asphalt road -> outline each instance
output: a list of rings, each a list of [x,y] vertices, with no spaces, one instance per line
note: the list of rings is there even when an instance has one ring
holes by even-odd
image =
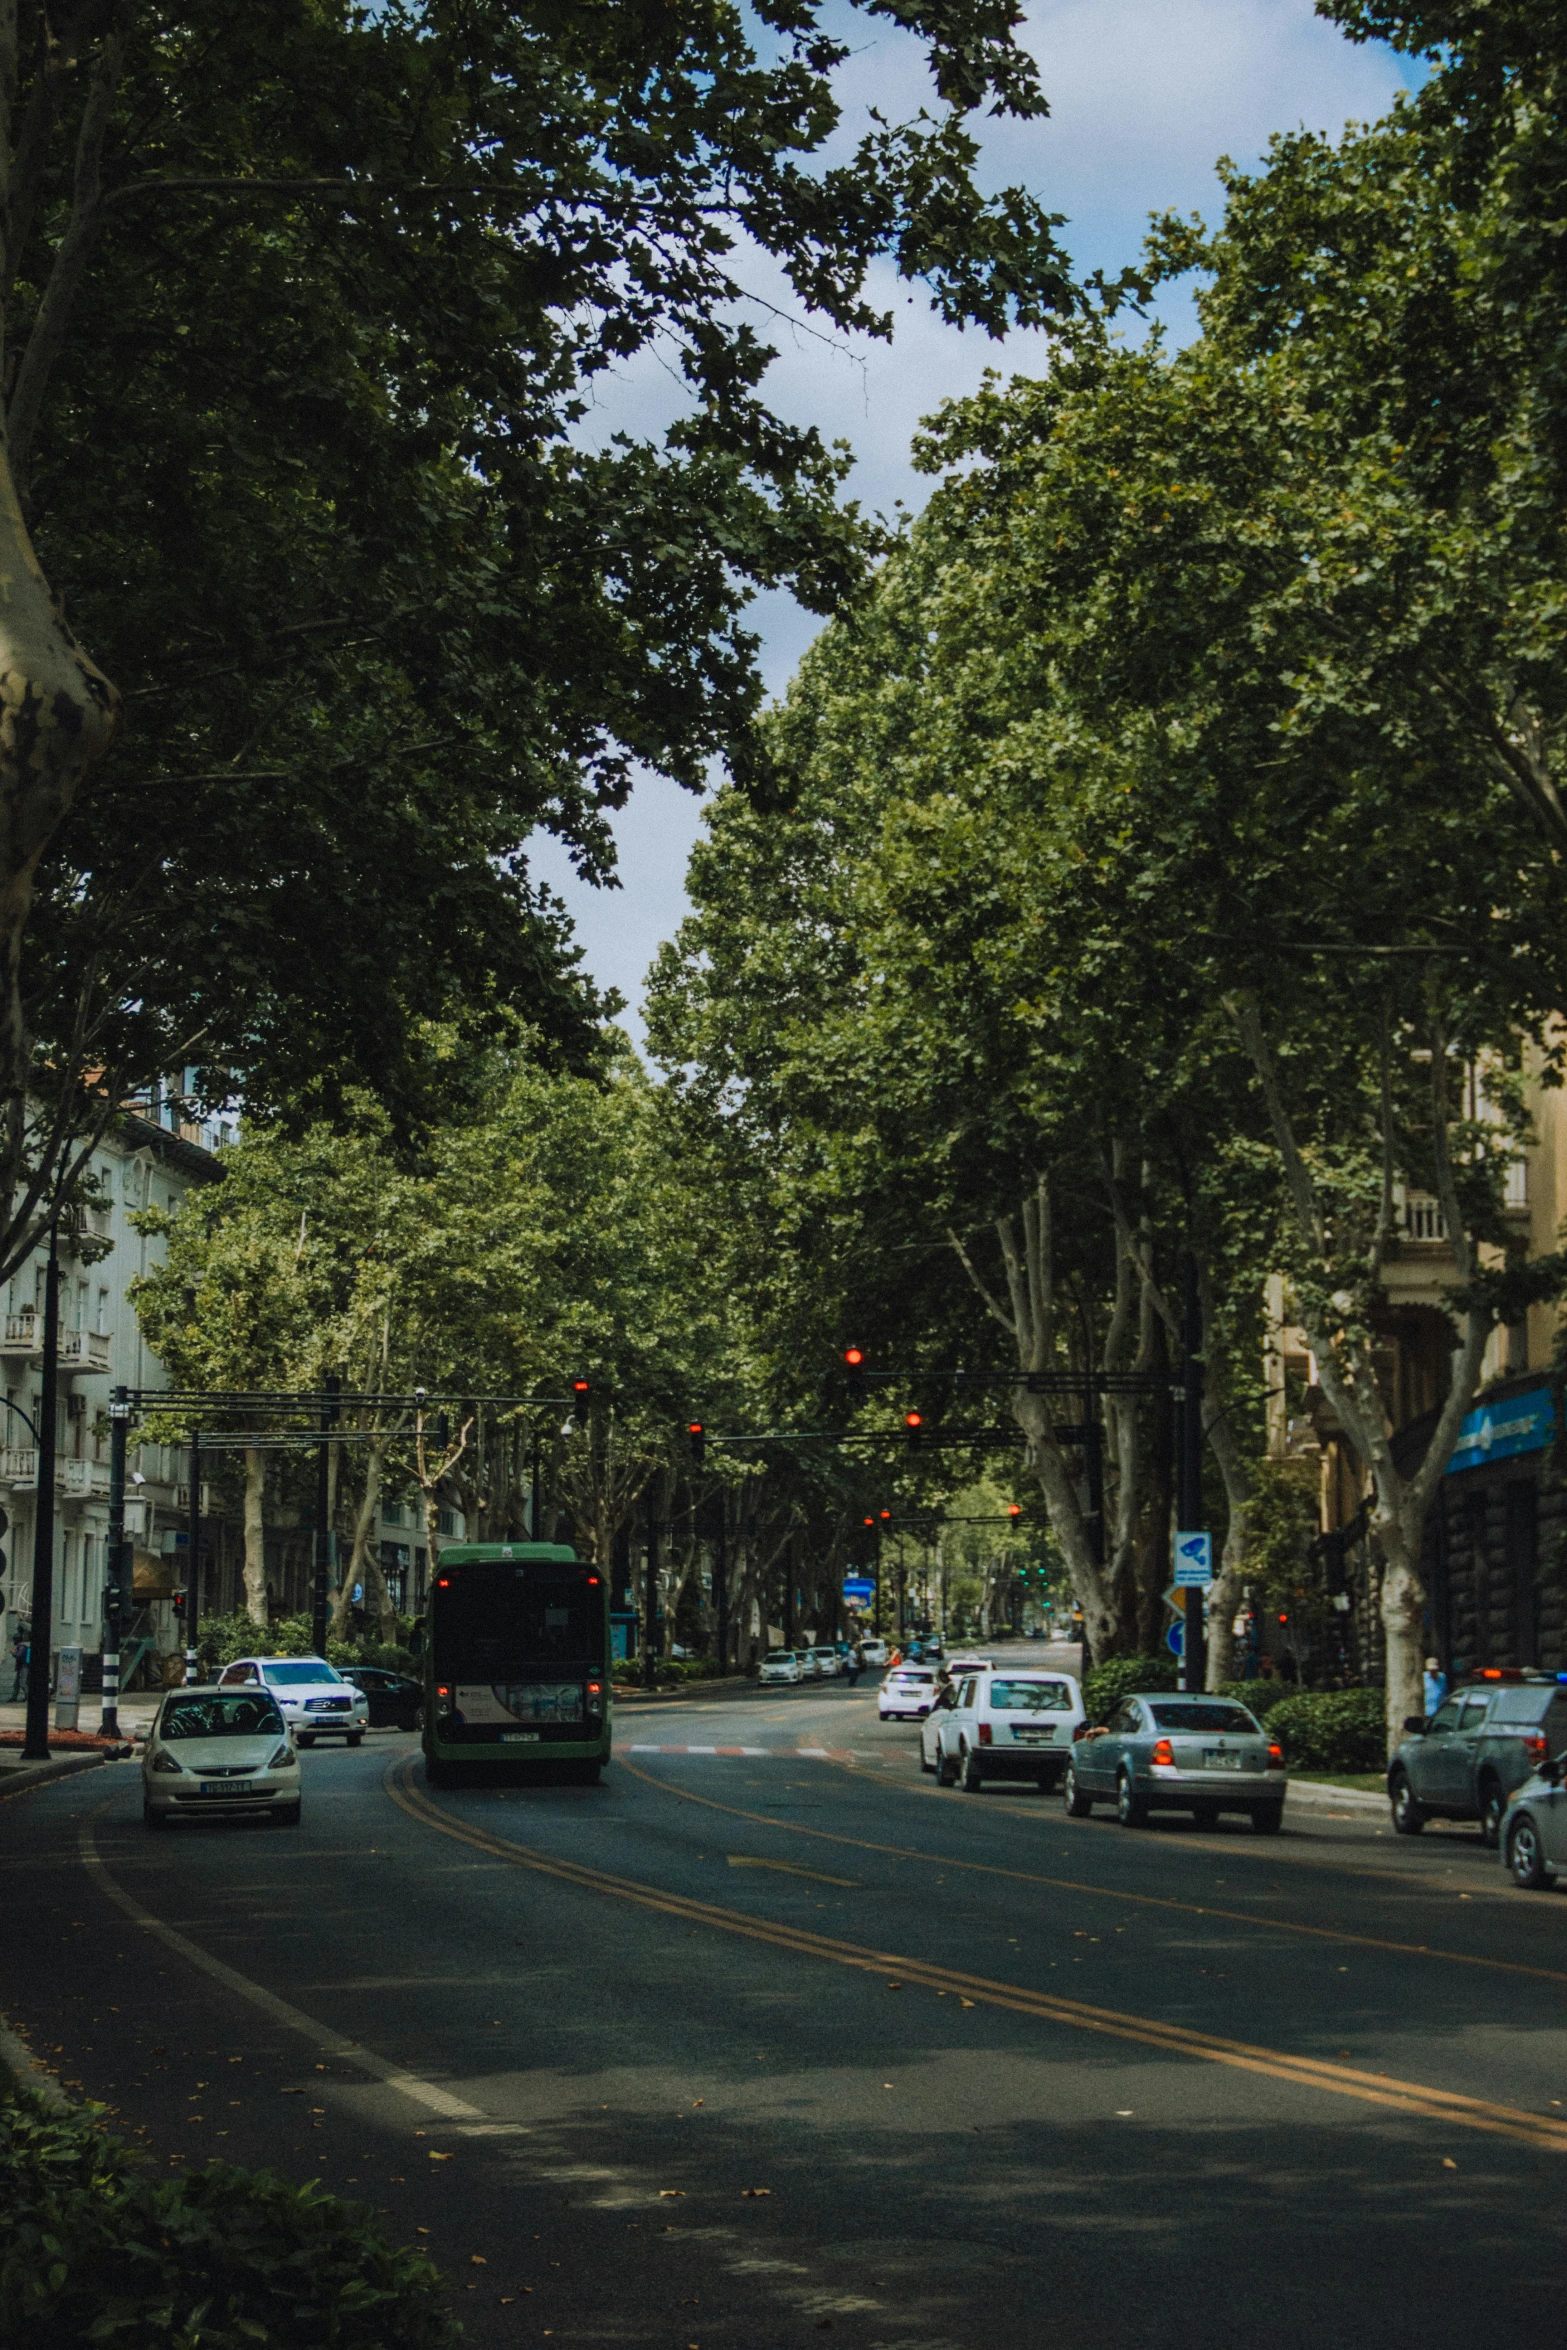
[[[978,2350],[1062,2343],[1104,2350],[1314,2350],[1559,2337],[1567,2184],[1567,1895],[1521,1895],[1466,1831],[1395,1841],[1378,1815],[1299,1811],[1277,1839],[1234,1825],[1075,1823],[1032,1788],[939,1791],[919,1774],[914,1730],[879,1724],[873,1684],[626,1707],[602,1786],[428,1791],[412,1741],[394,1733],[306,1755],[303,1827],[211,1823],[150,1838],[141,1826],[136,1768],[116,1764],[0,1804],[0,2006],[75,2092],[103,2099],[164,2167],[225,2158],[317,2175],[435,2254],[473,2344],[629,2345],[629,2350],[765,2350],[826,2335],[862,2350]]]

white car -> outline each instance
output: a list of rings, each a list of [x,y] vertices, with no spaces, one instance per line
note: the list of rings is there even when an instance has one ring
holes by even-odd
[[[920,1666],[896,1666],[888,1673],[878,1693],[879,1718],[884,1721],[892,1719],[924,1719],[930,1712],[937,1693],[935,1668]]]
[[[935,1771],[939,1784],[978,1790],[986,1778],[1027,1780],[1048,1791],[1059,1786],[1086,1718],[1078,1682],[1070,1676],[1024,1667],[1000,1667],[956,1677],[922,1732],[922,1766]]]
[[[174,1817],[265,1815],[287,1824],[298,1824],[301,1814],[301,1775],[295,1743],[271,1694],[257,1685],[228,1689],[205,1685],[177,1689],[165,1695],[147,1737],[142,1763],[143,1815],[148,1829],[163,1830]]]
[[[343,1736],[349,1746],[357,1748],[369,1723],[369,1699],[323,1659],[316,1657],[238,1659],[219,1675],[219,1687],[260,1686],[269,1693],[302,1747],[310,1747],[321,1736]]]
[[[878,1634],[865,1637],[861,1645],[865,1665],[869,1667],[886,1667],[891,1653],[886,1639]]]
[[[758,1673],[759,1682],[777,1684],[798,1684],[808,1677],[799,1655],[793,1650],[770,1651],[761,1661]]]
[[[818,1644],[807,1650],[815,1675],[822,1678],[836,1678],[842,1669],[842,1663],[835,1646],[831,1644]]]

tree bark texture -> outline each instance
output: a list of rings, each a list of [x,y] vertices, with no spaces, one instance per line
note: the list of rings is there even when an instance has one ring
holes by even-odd
[[[268,1621],[265,1545],[265,1454],[259,1448],[247,1447],[244,1454],[244,1584],[247,1615],[252,1623],[265,1627]]]

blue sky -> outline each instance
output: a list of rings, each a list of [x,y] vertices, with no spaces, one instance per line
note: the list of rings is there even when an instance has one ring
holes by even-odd
[[[1346,121],[1379,116],[1409,77],[1409,66],[1378,47],[1356,47],[1315,16],[1311,0],[1034,0],[1020,34],[1037,59],[1052,111],[1045,123],[986,125],[983,172],[988,185],[1022,184],[1069,221],[1061,236],[1079,268],[1115,271],[1137,255],[1149,213],[1167,208],[1217,217],[1216,157],[1256,161],[1273,133],[1300,127],[1337,133]],[[918,508],[931,486],[908,467],[909,441],[920,419],[946,398],[972,390],[987,367],[1024,375],[1044,371],[1042,338],[1022,333],[999,342],[945,328],[888,275],[881,299],[899,315],[895,343],[837,342],[770,321],[780,354],[767,382],[774,407],[852,445],[857,461],[849,492],[873,509]],[[622,887],[607,892],[582,885],[556,842],[539,835],[529,849],[534,871],[567,901],[592,976],[626,996],[632,1033],[644,973],[685,912],[684,869],[701,821],[701,802],[656,777],[646,778],[615,822]],[[847,130],[858,131],[870,103],[894,117],[912,116],[929,92],[916,44],[876,20],[855,16],[856,55],[846,72]],[[600,395],[594,430],[657,433],[670,416],[676,395],[669,374],[655,361],[628,370]],[[768,689],[780,692],[819,623],[781,595],[753,606]],[[751,291],[785,309],[798,307],[761,262],[738,271]],[[1182,339],[1193,327],[1189,301],[1176,289],[1161,309],[1170,334]]]

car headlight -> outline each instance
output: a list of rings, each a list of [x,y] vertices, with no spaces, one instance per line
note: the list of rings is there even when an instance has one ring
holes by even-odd
[[[295,1764],[296,1758],[293,1748],[285,1741],[271,1756],[266,1766],[268,1770],[279,1770],[291,1767]]]
[[[178,1775],[182,1775],[182,1766],[164,1751],[159,1750],[152,1757],[151,1768],[154,1772]]]

